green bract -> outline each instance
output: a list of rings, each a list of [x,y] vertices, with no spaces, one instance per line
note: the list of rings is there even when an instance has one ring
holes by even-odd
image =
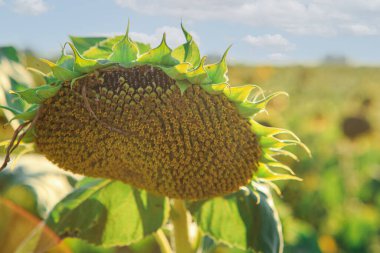
[[[72,89],[78,81],[99,70],[110,68],[117,66],[127,68],[132,68],[145,65],[150,65],[161,70],[174,80],[183,95],[190,86],[198,86],[211,95],[223,95],[234,105],[240,116],[249,122],[252,132],[257,136],[261,153],[256,172],[254,173],[253,180],[260,181],[270,181],[284,179],[298,179],[289,167],[276,160],[276,155],[282,155],[297,159],[295,155],[285,150],[287,146],[297,145],[301,146],[308,152],[307,148],[303,145],[297,136],[288,130],[264,126],[255,121],[255,115],[265,110],[267,103],[276,96],[287,93],[279,92],[265,96],[258,86],[249,84],[241,85],[230,85],[227,74],[227,65],[226,60],[228,48],[219,62],[212,64],[205,64],[206,57],[201,57],[196,43],[191,35],[182,27],[186,42],[175,49],[171,49],[167,44],[164,33],[161,43],[157,47],[151,48],[150,45],[132,40],[129,36],[129,26],[124,36],[117,36],[110,38],[103,38],[71,37],[72,42],[66,43],[58,60],[54,63],[47,60],[41,60],[50,66],[51,72],[45,75],[46,84],[38,87],[12,91],[26,105],[22,111],[17,108],[13,108],[9,106],[1,106],[14,114],[14,119],[32,122],[41,105],[48,99],[56,95],[61,90],[63,82],[71,82]],[[29,141],[33,138],[33,125],[27,129]],[[64,51],[68,45],[71,49],[73,54],[69,55]],[[278,169],[284,169],[287,173],[277,172]],[[284,136],[289,136],[289,139],[280,138],[279,135]]]

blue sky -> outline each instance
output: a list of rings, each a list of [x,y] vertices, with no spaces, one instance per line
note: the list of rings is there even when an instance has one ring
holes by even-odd
[[[181,19],[189,31],[193,32],[203,54],[220,55],[230,44],[234,44],[228,58],[235,62],[258,64],[317,63],[326,55],[344,55],[353,63],[367,65],[380,65],[380,0],[361,1],[357,0],[281,0],[163,0],[159,1],[149,0],[11,0],[0,0],[0,45],[14,45],[21,49],[27,48],[35,50],[38,55],[45,57],[59,52],[60,46],[68,40],[68,35],[85,35],[89,36],[122,34],[125,30],[129,18],[131,22],[131,37],[155,44],[158,44],[163,32],[167,33],[169,45],[175,46],[184,41],[180,28]]]

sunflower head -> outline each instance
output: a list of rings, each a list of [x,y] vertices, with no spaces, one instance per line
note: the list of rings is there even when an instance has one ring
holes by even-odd
[[[125,35],[108,38],[71,37],[72,41],[66,44],[72,49],[73,55],[67,55],[64,50],[56,63],[44,60],[52,70],[46,76],[46,85],[15,92],[21,100],[31,105],[23,112],[13,111],[15,118],[22,120],[21,126],[8,150],[13,151],[18,139],[35,143],[36,149],[63,169],[88,176],[116,179],[149,191],[175,198],[196,200],[231,193],[253,181],[269,181],[281,179],[297,179],[288,167],[275,159],[276,155],[296,156],[283,149],[290,145],[303,145],[295,135],[287,130],[262,126],[254,120],[255,115],[264,110],[267,103],[281,92],[265,96],[257,85],[230,85],[227,76],[226,52],[218,63],[205,65],[205,57],[201,58],[198,47],[190,34],[182,27],[186,40],[184,44],[172,50],[166,43],[164,34],[161,44],[154,48],[147,44],[131,40],[128,30]],[[290,174],[275,172],[273,168],[289,170]],[[279,139],[277,134],[288,134],[291,139]]]

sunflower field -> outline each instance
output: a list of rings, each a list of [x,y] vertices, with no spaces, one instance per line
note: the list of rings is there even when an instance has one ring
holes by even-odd
[[[60,52],[48,59],[40,59],[32,52],[19,52],[12,46],[0,47],[1,163],[0,180],[0,252],[48,252],[215,253],[282,253],[380,253],[380,125],[380,69],[376,67],[360,67],[332,64],[313,66],[251,66],[228,63],[228,51],[216,62],[210,62],[202,56],[190,33],[182,26],[186,42],[174,49],[167,46],[164,34],[160,45],[150,45],[130,39],[128,34],[112,37],[71,37]]]

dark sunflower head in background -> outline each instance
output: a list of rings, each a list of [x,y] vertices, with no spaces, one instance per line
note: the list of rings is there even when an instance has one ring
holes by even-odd
[[[147,44],[131,40],[128,35],[128,29],[125,35],[108,38],[71,37],[73,43],[67,43],[73,51],[73,55],[67,55],[64,50],[56,63],[44,60],[52,70],[45,76],[46,85],[14,92],[27,106],[23,112],[2,105],[22,121],[8,147],[4,168],[9,160],[9,155],[20,142],[34,142],[36,150],[63,169],[88,176],[115,179],[152,192],[174,198],[194,200],[227,194],[235,191],[253,181],[267,181],[296,178],[290,168],[276,160],[276,155],[296,156],[283,149],[290,145],[300,145],[308,150],[293,133],[288,130],[262,126],[254,120],[256,114],[263,111],[270,100],[283,92],[265,96],[257,85],[229,85],[227,75],[226,52],[218,63],[207,65],[191,35],[182,27],[187,42],[173,50],[167,46],[164,35],[159,47],[152,48]],[[286,174],[275,172],[274,168],[288,170]],[[278,134],[286,134],[290,139],[279,139]]]

